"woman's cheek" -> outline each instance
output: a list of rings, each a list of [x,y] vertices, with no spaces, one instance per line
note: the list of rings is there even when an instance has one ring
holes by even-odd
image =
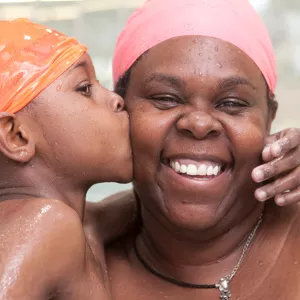
[[[265,138],[267,134],[267,129],[264,118],[258,116],[256,117],[248,118],[238,124],[235,131],[234,138],[236,145],[235,149],[240,153],[240,157],[247,159],[251,159],[251,157],[259,158],[260,160],[261,155],[265,142]]]

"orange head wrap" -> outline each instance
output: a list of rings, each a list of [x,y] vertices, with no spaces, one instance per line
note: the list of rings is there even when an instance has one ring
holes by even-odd
[[[75,39],[68,37],[45,26],[33,23],[25,19],[17,19],[12,21],[0,21],[0,112],[16,113],[23,108],[34,99],[37,95],[54,81],[82,56],[87,50],[86,47],[78,43]]]

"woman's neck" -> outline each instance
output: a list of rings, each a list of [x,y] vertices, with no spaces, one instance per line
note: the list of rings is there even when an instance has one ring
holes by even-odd
[[[143,258],[157,271],[165,275],[185,281],[193,283],[199,283],[199,279],[215,281],[217,279],[231,272],[238,261],[242,253],[242,249],[248,237],[258,222],[264,207],[262,204],[257,203],[250,211],[235,222],[228,222],[226,226],[222,223],[222,234],[216,235],[212,233],[210,238],[208,232],[199,232],[196,239],[194,232],[191,237],[183,238],[182,233],[178,234],[178,230],[166,226],[153,217],[145,211],[143,216],[144,224],[144,229],[137,240],[137,248]]]

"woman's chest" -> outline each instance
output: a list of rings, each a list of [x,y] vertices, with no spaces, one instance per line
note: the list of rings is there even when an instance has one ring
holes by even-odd
[[[300,300],[300,262],[288,247],[272,261],[269,257],[273,255],[267,252],[253,260],[248,260],[241,270],[235,276],[230,284],[231,295],[230,300]],[[132,299],[145,300],[164,300],[168,299],[177,300],[196,299],[212,300],[227,299],[225,298],[220,298],[220,293],[218,289],[194,289],[181,287],[161,279],[148,271],[129,257],[121,255],[113,256],[108,256],[108,269],[113,299],[120,300]]]
[[[118,274],[124,277],[119,279],[117,275],[111,282],[112,294],[114,299],[130,300],[134,299],[143,300],[164,300],[168,299],[177,300],[195,299],[212,300],[217,300],[221,299],[226,300],[226,298],[220,298],[220,293],[218,289],[203,290],[197,289],[183,288],[167,282],[164,282],[158,278],[154,278],[150,275],[136,274],[119,270],[121,272]],[[230,300],[300,300],[300,279],[298,275],[297,281],[287,276],[270,276],[270,277],[258,282],[254,277],[252,281],[246,282],[241,282],[242,279],[232,283]]]

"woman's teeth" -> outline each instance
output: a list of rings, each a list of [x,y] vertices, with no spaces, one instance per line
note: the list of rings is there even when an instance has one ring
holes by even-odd
[[[182,164],[176,160],[172,160],[170,163],[170,167],[177,173],[186,174],[190,176],[218,176],[221,172],[222,167],[221,165],[214,162],[206,162],[204,163],[198,162],[195,164]]]

